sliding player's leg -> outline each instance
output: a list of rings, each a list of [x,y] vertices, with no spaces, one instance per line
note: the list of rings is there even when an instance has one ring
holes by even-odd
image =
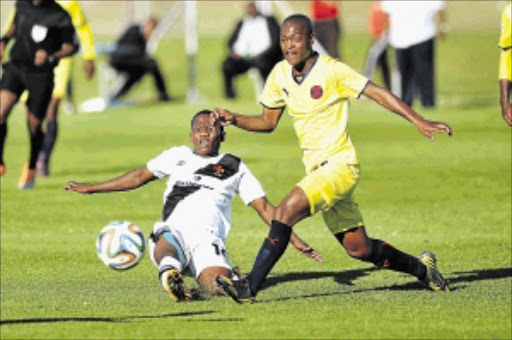
[[[158,274],[161,285],[169,294],[172,299],[176,301],[182,301],[191,299],[191,295],[185,284],[183,277],[181,273],[186,267],[188,262],[181,242],[171,231],[169,227],[162,223],[156,223],[153,232],[150,236],[149,242],[149,249],[150,257],[152,261],[158,269]]]

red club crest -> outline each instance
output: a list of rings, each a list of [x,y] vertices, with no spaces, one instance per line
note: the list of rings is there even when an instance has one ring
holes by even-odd
[[[317,85],[316,85],[312,87],[310,92],[311,96],[313,99],[317,99],[321,98],[323,94],[323,90],[321,86]]]
[[[216,176],[222,176],[224,174],[225,170],[222,165],[218,164],[214,166],[214,172]]]

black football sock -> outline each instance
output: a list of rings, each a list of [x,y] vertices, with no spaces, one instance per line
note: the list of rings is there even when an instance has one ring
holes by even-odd
[[[271,224],[270,231],[268,235],[265,239],[260,249],[253,266],[252,270],[248,276],[251,291],[254,295],[258,291],[265,280],[268,274],[285,251],[290,239],[291,231],[291,227],[275,220],[273,220]]]
[[[415,276],[420,280],[424,278],[426,274],[426,266],[417,258],[401,251],[395,248],[389,244],[380,240],[372,239],[372,253],[368,259],[362,259],[374,263],[376,266],[393,270],[410,274]]]
[[[4,143],[6,138],[7,132],[7,123],[4,122],[3,124],[0,124],[0,164],[3,164],[3,159]]]
[[[38,159],[38,155],[41,149],[43,143],[44,135],[40,127],[35,130],[35,132],[30,132],[30,141],[31,143],[30,154],[29,169],[35,169],[37,160]]]
[[[48,163],[57,138],[58,128],[58,122],[56,121],[50,121],[47,125],[47,131],[45,135],[44,134],[44,139],[43,146],[40,153],[44,158],[46,163]]]

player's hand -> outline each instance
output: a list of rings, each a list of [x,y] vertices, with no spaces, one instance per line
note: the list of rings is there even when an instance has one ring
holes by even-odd
[[[512,126],[512,105],[509,105],[509,106],[503,109],[502,112],[502,117],[506,122],[509,126]]]
[[[303,255],[308,257],[317,262],[322,263],[324,262],[322,255],[317,251],[311,247],[309,247],[307,248],[299,250]]]
[[[84,194],[86,194],[91,193],[88,190],[89,185],[75,182],[76,181],[71,181],[67,183],[64,188],[67,191],[71,191],[78,192]]]
[[[213,109],[213,110],[211,115],[213,119],[218,120],[222,126],[236,125],[236,118],[234,114],[227,110],[218,108]]]
[[[41,66],[46,62],[48,58],[48,52],[42,49],[38,49],[35,54],[34,61],[35,66]]]
[[[90,80],[93,76],[95,72],[95,65],[94,60],[90,59],[86,60],[84,60],[84,65],[83,63],[85,73],[87,78],[88,79]]]
[[[418,129],[423,135],[431,140],[434,140],[434,134],[437,133],[444,133],[448,135],[448,136],[452,136],[452,131],[451,127],[447,124],[443,122],[435,122],[426,120],[422,120],[420,121],[415,123],[415,124]]]

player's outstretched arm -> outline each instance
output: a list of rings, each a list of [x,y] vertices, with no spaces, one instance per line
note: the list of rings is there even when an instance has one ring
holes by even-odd
[[[405,103],[387,90],[377,85],[370,81],[363,93],[365,95],[390,111],[396,113],[414,124],[420,132],[423,135],[433,141],[435,133],[444,133],[450,136],[452,135],[452,130],[450,126],[443,122],[436,122],[427,120],[413,110]]]
[[[223,126],[233,125],[247,131],[264,132],[272,132],[276,127],[285,108],[275,108],[273,109],[264,107],[261,115],[253,116],[249,116],[231,112],[225,109],[215,108],[212,112],[212,118],[220,121]]]
[[[270,226],[274,214],[275,208],[267,199],[266,197],[261,197],[251,202],[250,205],[259,215],[265,223]],[[292,230],[290,242],[295,248],[298,251],[302,254],[320,263],[324,262],[322,255],[317,251],[310,246],[297,235]]]
[[[65,186],[65,190],[78,192],[84,194],[102,193],[120,191],[125,191],[134,189],[144,185],[149,182],[158,179],[146,167],[127,172],[121,176],[104,182],[95,184],[79,183],[72,181],[68,182]]]
[[[500,103],[502,110],[502,117],[509,126],[512,126],[512,105],[510,101],[510,93],[511,83],[509,79],[499,79],[500,95]]]

